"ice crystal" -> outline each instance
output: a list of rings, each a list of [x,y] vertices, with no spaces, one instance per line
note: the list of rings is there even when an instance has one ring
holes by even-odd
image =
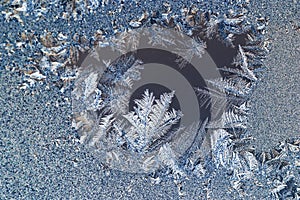
[[[138,45],[139,41],[139,32],[134,30],[131,30],[121,33],[117,38],[113,38],[111,41],[111,47],[123,54],[128,52],[137,50]]]
[[[125,112],[131,94],[130,93],[129,89],[131,89],[133,82],[139,80],[141,74],[140,72],[143,68],[143,64],[140,60],[136,60],[132,57],[124,60],[123,59],[119,60],[118,66],[113,66],[109,64],[107,70],[114,73],[113,77],[110,76],[113,74],[108,73],[102,77],[98,83],[99,88],[104,94],[104,95],[108,97],[103,100],[103,107],[105,103],[110,106],[107,107],[114,112],[123,113]],[[121,71],[126,65],[129,69],[124,72]],[[110,83],[106,84],[109,79]]]
[[[149,44],[150,44],[154,46],[160,46],[167,47],[170,45],[174,45],[175,43],[175,37],[174,39],[173,34],[170,33],[170,30],[169,30],[157,25],[158,24],[154,24],[149,30],[148,34],[149,40]]]
[[[180,43],[181,48],[179,49],[177,55],[180,57],[175,61],[179,63],[181,68],[185,66],[188,63],[186,62],[191,62],[194,56],[201,58],[202,56],[205,52],[206,45],[204,41],[203,41],[198,37],[196,38],[194,38],[188,41],[181,42],[181,45]]]
[[[179,111],[172,110],[168,111],[171,100],[174,95],[174,92],[168,94],[164,94],[160,96],[160,100],[156,100],[152,92],[151,94],[147,89],[143,95],[143,99],[135,100],[137,107],[134,107],[134,112],[131,112],[125,115],[124,116],[131,125],[131,126],[127,128],[128,132],[124,134],[125,139],[130,144],[127,144],[137,152],[142,152],[149,148],[152,143],[159,139],[163,137],[171,127],[174,124],[179,120],[182,115]]]

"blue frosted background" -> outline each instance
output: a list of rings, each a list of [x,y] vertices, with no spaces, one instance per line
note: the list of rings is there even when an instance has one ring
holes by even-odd
[[[75,131],[71,129],[71,117],[70,94],[69,90],[62,94],[57,87],[46,87],[57,83],[57,75],[49,73],[47,84],[41,85],[37,84],[29,93],[18,88],[23,78],[21,69],[29,67],[33,61],[27,58],[40,56],[40,45],[34,45],[22,52],[17,50],[9,56],[6,48],[3,44],[0,48],[1,63],[0,68],[0,108],[1,112],[0,131],[0,199],[179,199],[176,187],[171,178],[165,177],[160,184],[154,184],[145,176],[115,171],[104,168],[93,153],[76,143],[75,136]],[[262,15],[267,16],[269,23],[267,35],[272,43],[272,49],[265,62],[268,69],[253,95],[250,122],[250,130],[256,137],[255,145],[258,151],[267,151],[275,147],[278,142],[294,137],[299,137],[299,118],[300,114],[299,87],[300,26],[299,1],[258,1],[251,1],[249,8],[252,16]],[[57,18],[64,8],[49,4],[44,19],[37,22],[33,21],[36,17],[31,15],[21,17],[24,23],[24,27],[14,19],[7,22],[1,14],[0,42],[7,41],[16,42],[24,30],[31,30],[38,34],[46,30],[54,32],[61,32],[67,35],[72,35],[76,32],[90,38],[94,35],[94,28],[102,27],[107,34],[112,34],[112,26],[111,21],[115,20],[121,31],[135,15],[142,13],[143,8],[149,10],[161,10],[162,2],[153,1],[137,4],[133,2],[125,2],[124,11],[118,15],[108,15],[109,10],[114,10],[114,4],[92,14],[85,16],[80,20],[67,22]],[[242,197],[234,191],[230,192],[229,183],[230,174],[224,171],[211,168],[210,182],[194,178],[186,181],[183,187],[186,194],[185,199],[207,199],[205,188],[211,188],[210,199],[270,199],[270,191],[272,187],[268,182],[280,177],[284,177],[287,172],[280,169],[273,170],[267,174],[258,174],[258,180],[266,184],[259,186],[251,183],[247,184],[248,189],[253,191],[253,195]],[[210,3],[203,3],[203,9],[217,10],[221,13],[226,11],[231,5],[235,9],[235,5],[229,2],[221,2],[215,1]],[[300,184],[300,171],[299,166],[294,168],[296,175],[294,180]],[[181,2],[174,4],[174,11],[180,12]],[[2,1],[1,11],[6,10],[6,5]],[[285,159],[294,159],[296,155],[291,155]],[[27,8],[29,13],[32,8],[29,3]],[[195,1],[188,1],[187,5]],[[78,45],[70,42],[70,45]]]

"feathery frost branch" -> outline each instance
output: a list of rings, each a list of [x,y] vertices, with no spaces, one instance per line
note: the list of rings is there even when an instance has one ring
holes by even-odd
[[[130,112],[122,116],[130,123],[130,126],[126,128],[128,131],[125,135],[126,140],[129,141],[129,146],[133,147],[135,151],[141,152],[146,150],[154,141],[160,138],[168,132],[173,124],[176,124],[181,117],[182,113],[173,109],[169,112],[169,106],[174,95],[174,91],[170,93],[165,93],[161,95],[159,100],[155,99],[152,92],[151,94],[147,89],[144,93],[143,98],[135,100],[136,107],[134,107],[134,111]]]

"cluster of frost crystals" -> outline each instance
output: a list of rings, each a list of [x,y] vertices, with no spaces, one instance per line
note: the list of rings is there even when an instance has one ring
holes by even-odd
[[[74,127],[83,133],[80,138],[80,143],[85,143],[92,147],[96,147],[104,157],[108,166],[115,168],[136,173],[143,172],[150,172],[164,164],[171,166],[175,166],[175,160],[169,157],[172,151],[168,142],[163,140],[162,137],[166,136],[172,125],[177,123],[182,115],[181,112],[173,109],[169,112],[169,105],[175,92],[169,94],[165,93],[160,96],[160,99],[156,99],[153,94],[146,90],[142,99],[135,99],[136,106],[132,112],[128,112],[124,114],[120,114],[108,112],[100,113],[99,125],[95,127],[93,123],[98,117],[94,115],[90,115],[88,111],[80,112],[77,113],[78,117],[74,118]],[[173,152],[171,157],[176,157]],[[126,163],[124,163],[124,158]]]
[[[162,168],[169,168],[180,186],[180,176],[191,174],[201,177],[208,177],[210,172],[207,168],[208,161],[212,161],[215,168],[229,170],[232,174],[230,182],[233,188],[242,195],[249,195],[250,192],[245,189],[247,185],[252,182],[256,185],[267,185],[271,199],[299,198],[299,182],[298,173],[300,165],[299,150],[299,140],[284,142],[269,152],[257,153],[250,142],[256,138],[247,131],[247,117],[250,106],[250,98],[263,67],[263,61],[269,43],[263,38],[266,31],[266,19],[262,17],[250,22],[247,12],[247,2],[229,3],[232,9],[220,13],[205,9],[191,3],[187,6],[178,5],[173,2],[164,2],[159,12],[150,11],[156,6],[151,5],[148,9],[126,19],[128,22],[126,27],[117,27],[117,18],[112,24],[106,23],[112,30],[107,27],[82,31],[90,34],[85,35],[74,32],[56,31],[50,28],[37,31],[26,26],[27,21],[42,24],[52,17],[50,10],[61,7],[61,17],[64,22],[78,22],[87,20],[90,13],[92,17],[100,10],[121,18],[124,7],[124,2],[112,7],[111,1],[99,1],[95,0],[63,2],[29,1],[16,0],[2,2],[1,15],[7,24],[17,23],[21,26],[17,41],[12,41],[13,33],[8,33],[5,40],[1,45],[3,49],[0,60],[5,61],[2,55],[14,56],[18,54],[22,55],[30,50],[32,57],[27,56],[26,65],[21,71],[24,78],[19,88],[26,89],[34,87],[37,82],[43,83],[52,81],[64,92],[70,85],[69,83],[75,80],[74,89],[72,93],[73,115],[73,124],[80,136],[80,142],[97,150],[104,163],[115,169],[134,172],[156,172]],[[100,64],[105,67],[93,66],[79,66],[78,61],[84,52],[89,51],[95,46],[110,46],[121,54],[137,50],[141,36],[137,30],[144,27],[150,28],[143,37],[149,37],[149,43],[154,47],[175,47],[173,52],[178,55],[177,61],[183,69],[195,58],[201,58],[209,46],[209,41],[214,40],[236,51],[232,63],[227,66],[217,66],[222,76],[205,80],[208,88],[195,88],[196,92],[202,100],[201,105],[215,110],[218,117],[201,122],[196,122],[188,127],[171,128],[183,117],[182,113],[169,108],[174,93],[166,93],[157,98],[149,91],[145,91],[143,98],[135,100],[135,111],[128,111],[128,103],[134,83],[141,79],[140,73],[143,69],[143,63],[131,57],[121,60],[116,64],[111,64],[109,59]],[[174,28],[181,34],[189,36],[192,40],[179,41],[170,33]],[[185,143],[183,135],[197,135],[191,143]],[[236,39],[244,37],[245,43],[238,43]],[[113,33],[119,33],[118,37],[108,36]],[[16,69],[13,64],[5,68]],[[267,177],[265,182],[258,176]],[[51,76],[56,78],[51,80]]]
[[[181,49],[174,47],[188,48],[188,46],[182,47],[183,42],[175,39],[175,34],[181,41],[185,38],[177,32],[175,33],[159,25],[154,25],[142,31],[130,30],[123,33],[106,41],[103,41],[98,50],[91,51],[88,56],[77,70],[77,75],[72,93],[73,121],[73,125],[79,133],[80,142],[97,150],[103,162],[111,167],[119,170],[140,173],[154,172],[156,170],[166,166],[171,168],[176,173],[180,171],[177,165],[181,155],[188,148],[194,135],[198,135],[200,124],[199,122],[187,127],[179,127],[173,126],[178,123],[183,115],[180,110],[176,110],[170,107],[171,103],[176,91],[165,93],[159,96],[155,97],[151,90],[145,90],[143,98],[134,100],[135,106],[132,111],[129,111],[129,101],[132,94],[132,89],[135,82],[141,80],[141,73],[144,68],[142,61],[136,58],[134,53],[140,44],[144,45],[146,39],[149,46],[159,48],[159,44],[161,48],[167,49],[171,46],[175,52]],[[124,56],[103,58],[104,55],[111,51],[119,55],[123,55],[127,52],[134,52]],[[169,33],[162,38],[164,44],[155,41],[154,37],[158,34],[162,34],[165,31]],[[201,50],[202,46],[199,46],[199,54],[204,53]],[[184,141],[186,137],[188,141]]]
[[[137,173],[148,173],[159,174],[159,170],[168,168],[180,189],[182,177],[190,175],[209,179],[212,166],[219,170],[226,170],[232,174],[229,181],[233,189],[245,198],[250,198],[253,191],[246,189],[252,184],[266,189],[270,199],[299,199],[300,191],[299,170],[300,166],[299,147],[300,143],[299,139],[283,142],[268,152],[257,153],[251,143],[255,138],[247,129],[247,117],[250,107],[250,98],[264,66],[263,61],[269,44],[265,37],[267,21],[263,16],[255,19],[247,14],[247,1],[235,1],[218,2],[220,7],[227,7],[221,12],[213,11],[198,2],[193,5],[193,0],[185,4],[170,2],[108,1],[87,0],[65,1],[36,1],[14,0],[2,2],[1,15],[8,29],[16,28],[17,30],[5,34],[1,44],[0,60],[6,68],[24,74],[19,88],[27,90],[39,83],[47,83],[49,87],[59,87],[64,93],[74,81],[74,88],[72,92],[73,125],[78,132],[80,142],[98,152],[101,162],[115,169]],[[169,108],[172,98],[177,93],[167,93],[156,97],[149,91],[145,91],[143,98],[135,100],[135,107],[133,111],[128,111],[128,103],[134,83],[142,78],[143,63],[131,56],[112,64],[109,57],[96,65],[87,65],[79,62],[86,52],[93,52],[97,61],[97,52],[91,51],[95,47],[110,47],[121,54],[137,50],[142,37],[147,37],[152,47],[172,47],[174,53],[178,55],[176,61],[184,69],[188,63],[203,56],[211,41],[216,41],[235,51],[233,62],[225,66],[218,66],[218,70],[223,76],[205,80],[208,88],[194,88],[201,99],[201,107],[211,107],[218,117],[196,122],[187,127],[172,128],[184,115],[180,111]],[[170,33],[175,29],[180,34],[190,37],[190,40],[178,40]],[[125,8],[140,7],[146,8],[139,12],[127,12]],[[147,27],[150,29],[143,35],[139,34],[138,29]],[[193,136],[193,142],[186,142],[187,136]]]
[[[166,13],[165,18],[161,19],[153,17],[155,24],[147,24],[147,16],[143,15],[143,20],[130,22],[131,28],[108,40],[100,41],[99,46],[105,48],[110,48],[122,55],[133,51],[133,56],[121,57],[115,61],[106,60],[101,62],[102,67],[82,64],[78,71],[78,77],[75,82],[75,87],[72,93],[73,99],[74,127],[78,130],[80,137],[80,142],[96,149],[107,165],[116,169],[138,173],[156,172],[165,167],[170,168],[178,184],[181,184],[180,178],[188,174],[193,174],[199,177],[205,177],[211,172],[205,169],[209,159],[217,169],[222,168],[230,169],[233,173],[231,182],[233,188],[241,193],[245,193],[243,185],[245,181],[255,180],[255,173],[259,170],[260,164],[250,143],[254,139],[247,131],[247,115],[250,107],[249,100],[253,89],[259,78],[259,73],[263,66],[263,59],[267,51],[263,36],[265,32],[263,27],[252,25],[247,19],[247,12],[244,8],[237,11],[232,10],[225,15],[209,12],[204,12],[193,6],[182,10],[182,16],[168,18],[170,13]],[[235,52],[228,66],[216,66],[222,76],[205,80],[207,88],[194,88],[196,94],[201,98],[201,107],[210,107],[216,115],[212,118],[196,122],[187,127],[172,128],[183,116],[181,112],[169,108],[173,97],[176,92],[162,94],[158,99],[148,90],[144,91],[143,98],[134,100],[135,106],[133,111],[129,111],[128,104],[132,89],[135,82],[141,79],[140,72],[144,69],[143,62],[134,57],[134,53],[139,47],[146,36],[149,46],[159,48],[172,47],[172,52],[177,55],[177,62],[183,70],[193,59],[201,59],[212,40]],[[180,41],[170,32],[173,28],[181,35],[189,36],[192,40]],[[193,141],[189,143],[184,141],[183,135],[193,135]],[[138,30],[143,26],[148,26],[147,31],[140,34]],[[240,44],[235,40],[242,36],[246,42]],[[95,61],[99,55],[95,52]]]

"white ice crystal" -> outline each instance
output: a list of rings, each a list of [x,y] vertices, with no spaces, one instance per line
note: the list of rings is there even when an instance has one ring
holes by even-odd
[[[125,135],[126,139],[133,148],[138,151],[143,151],[154,141],[165,135],[172,125],[178,122],[178,121],[182,115],[181,112],[173,110],[168,111],[171,100],[174,96],[174,92],[168,93],[170,94],[165,93],[160,96],[160,100],[156,100],[152,92],[151,94],[147,89],[144,94],[142,99],[135,100],[137,107],[134,107],[135,111],[130,112],[124,116],[131,125],[128,129],[128,131]]]

